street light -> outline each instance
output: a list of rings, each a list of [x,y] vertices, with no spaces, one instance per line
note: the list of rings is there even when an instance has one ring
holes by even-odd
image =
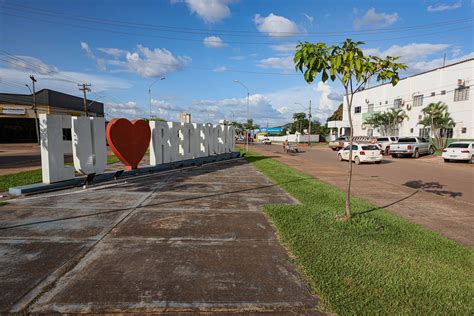
[[[239,84],[245,88],[247,92],[247,121],[249,121],[249,91],[247,87],[242,82],[238,80],[234,80],[234,82]],[[248,138],[249,138],[248,131],[247,129],[246,132],[246,150],[248,153],[248,147],[249,143]]]
[[[165,77],[160,77],[160,78],[156,80],[150,85],[148,91],[149,95],[149,99],[150,115],[150,120],[152,117],[152,103],[151,88],[153,85],[159,81],[166,79]]]
[[[308,134],[308,146],[311,146],[311,122],[312,118],[311,107],[311,99],[309,102],[309,108],[304,107],[301,103],[295,102],[295,104],[297,104],[304,108],[306,110],[308,110],[309,129]]]

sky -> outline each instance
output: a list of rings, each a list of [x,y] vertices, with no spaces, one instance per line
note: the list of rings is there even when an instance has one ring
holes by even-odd
[[[342,101],[342,88],[339,82],[321,82],[319,77],[311,85],[305,82],[301,73],[295,72],[293,59],[296,43],[305,41],[337,44],[348,38],[366,43],[362,47],[366,54],[399,56],[409,67],[401,77],[442,66],[444,57],[447,64],[474,57],[473,20],[474,0],[327,1],[309,0],[154,0],[128,1],[122,0],[44,1],[0,0],[0,92],[28,93],[29,75],[35,74],[37,90],[46,88],[81,96],[77,83],[91,83],[89,98],[103,102],[107,117],[145,118],[151,115],[177,122],[180,110],[191,113],[193,122],[217,122],[221,119],[244,121],[248,116],[261,126],[278,126],[292,121],[292,113],[306,111],[311,99],[313,118],[324,122]],[[249,110],[247,115],[247,91],[249,95]]]

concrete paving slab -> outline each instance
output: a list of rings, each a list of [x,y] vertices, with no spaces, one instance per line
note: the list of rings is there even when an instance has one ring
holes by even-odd
[[[31,244],[31,248],[15,246],[0,264],[0,270],[13,271],[16,258],[23,258],[17,268],[26,273],[20,287],[5,274],[0,279],[9,295],[2,304],[4,311],[41,312],[153,313],[158,312],[176,313],[187,312],[301,314],[319,314],[316,308],[318,300],[310,294],[305,282],[301,280],[287,253],[278,242],[275,230],[261,210],[263,203],[298,203],[252,167],[241,161],[230,161],[217,165],[205,166],[185,171],[179,170],[166,176],[148,176],[113,185],[88,189],[73,189],[62,192],[57,196],[42,195],[9,204],[0,208],[0,245]],[[42,254],[38,273],[30,275],[27,269],[33,261],[24,259],[33,251]],[[15,225],[24,225],[16,228],[6,228]]]
[[[0,313],[7,313],[14,304],[37,285],[41,281],[62,265],[82,248],[86,244],[78,242],[45,242],[37,241],[33,242],[18,240],[12,240],[10,241],[0,241]]]
[[[43,313],[58,312],[64,313],[103,312],[139,312],[172,310],[177,311],[232,311],[285,310],[290,308],[296,311],[304,311],[314,306],[314,300],[300,281],[281,246],[273,242],[196,242],[192,243],[174,242],[116,242],[108,240],[95,249],[94,253],[85,258],[77,268],[60,282],[56,288],[32,307],[30,311]]]
[[[7,206],[0,209],[0,239],[10,239],[14,238],[23,239],[36,239],[40,238],[57,239],[94,239],[101,233],[103,229],[111,225],[117,217],[121,215],[124,211],[114,212],[86,209],[79,210],[71,209],[29,208],[22,208]]]
[[[111,235],[115,238],[140,238],[174,240],[244,240],[276,240],[276,234],[264,214],[257,212],[249,214],[235,213],[202,212],[198,213],[173,211],[150,211],[146,210],[135,214],[126,222],[112,231]],[[139,231],[136,227],[140,227]]]

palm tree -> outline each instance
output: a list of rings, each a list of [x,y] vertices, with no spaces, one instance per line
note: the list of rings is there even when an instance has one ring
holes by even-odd
[[[402,109],[397,109],[393,108],[386,112],[388,123],[388,129],[392,135],[394,132],[394,130],[397,130],[399,125],[404,122],[404,120],[409,118],[405,111]]]
[[[443,102],[438,102],[434,103],[429,103],[426,107],[422,109],[423,118],[417,123],[424,126],[429,126],[431,131],[431,135],[434,139],[436,148],[439,149],[444,148],[446,144],[446,138],[441,134],[441,130],[455,127],[455,122],[451,117],[448,111],[448,106]]]

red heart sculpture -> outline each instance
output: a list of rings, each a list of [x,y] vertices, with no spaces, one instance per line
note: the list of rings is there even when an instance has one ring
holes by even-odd
[[[116,156],[125,166],[125,170],[129,170],[136,169],[139,163],[145,154],[150,142],[151,132],[148,122],[141,120],[134,120],[130,122],[129,120],[122,118],[117,119],[113,119],[107,124],[106,135],[109,145]]]

